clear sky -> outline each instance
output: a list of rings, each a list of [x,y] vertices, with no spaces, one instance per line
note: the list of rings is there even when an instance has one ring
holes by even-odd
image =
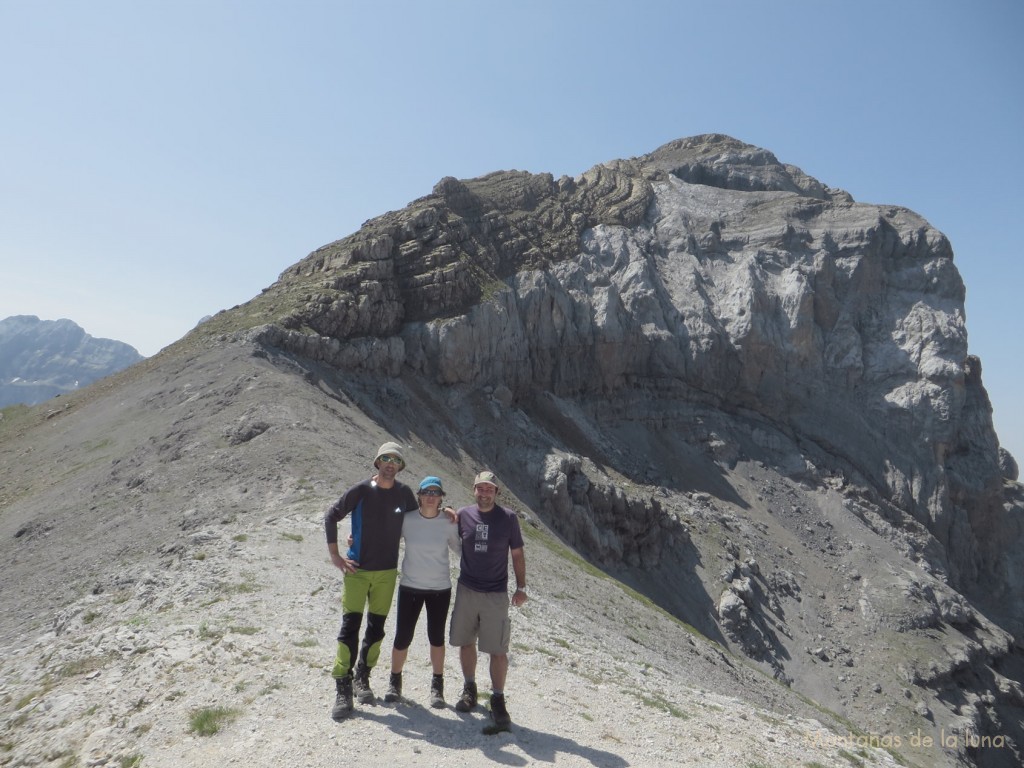
[[[1024,214],[1024,44],[1024,4],[1016,0],[703,0],[423,0],[362,2],[298,0],[0,0],[0,318],[16,314],[72,319],[95,337],[119,339],[150,356],[188,332],[202,317],[249,300],[312,249],[353,232],[366,220],[425,195],[444,176],[468,178],[503,169],[575,175],[602,161],[644,154],[675,138],[716,131],[759,146],[863,202],[909,206],[950,238],[965,284],[970,352],[980,356],[1001,442],[1024,464],[1024,411],[1017,397],[1024,367],[1021,312],[1024,259],[1013,229]]]

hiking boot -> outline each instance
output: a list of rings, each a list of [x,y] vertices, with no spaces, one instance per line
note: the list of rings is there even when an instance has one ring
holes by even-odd
[[[438,709],[446,707],[443,695],[443,675],[435,674],[432,679],[429,697],[430,707]]]
[[[384,702],[395,702],[401,700],[402,688],[402,673],[391,673],[390,675],[388,688],[384,696]]]
[[[495,725],[500,728],[507,728],[511,723],[511,718],[506,708],[505,699],[504,694],[493,694],[490,699],[491,716]]]
[[[477,705],[477,688],[475,682],[466,682],[461,695],[455,705],[455,709],[460,712],[469,712]]]
[[[350,716],[353,710],[353,695],[352,678],[349,676],[341,678],[336,678],[336,697],[332,712],[332,719],[339,722],[344,720]]]
[[[353,678],[352,684],[356,700],[361,704],[374,704],[376,700],[375,696],[369,685],[369,679],[370,669],[362,665],[357,665]]]

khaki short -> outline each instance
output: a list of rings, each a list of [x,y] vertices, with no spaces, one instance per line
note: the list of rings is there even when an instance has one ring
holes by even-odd
[[[450,626],[449,643],[453,646],[467,646],[477,643],[480,652],[488,654],[507,654],[510,646],[511,623],[509,617],[509,598],[506,592],[481,593],[458,583]]]

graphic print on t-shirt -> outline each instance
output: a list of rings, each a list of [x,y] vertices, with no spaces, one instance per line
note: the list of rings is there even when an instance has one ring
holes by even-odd
[[[478,523],[475,527],[475,534],[474,551],[479,552],[487,552],[488,550],[489,525],[484,523]]]

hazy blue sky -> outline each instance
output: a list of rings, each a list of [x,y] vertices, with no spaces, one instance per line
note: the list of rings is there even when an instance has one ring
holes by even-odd
[[[1024,413],[1017,396],[1022,375],[1024,256],[1014,230],[1024,217],[1024,54],[1024,4],[1015,0],[856,0],[627,1],[575,0],[360,2],[169,0],[0,0],[0,318],[15,314],[72,319],[93,336],[120,339],[149,356],[184,335],[200,318],[252,298],[315,247],[351,233],[366,220],[423,196],[442,176],[473,177],[504,168],[575,175],[602,161],[644,154],[675,138],[716,131],[762,147],[829,185],[846,189],[859,201],[907,206],[950,237],[966,286],[970,349],[981,358],[1001,441],[1024,463]]]

